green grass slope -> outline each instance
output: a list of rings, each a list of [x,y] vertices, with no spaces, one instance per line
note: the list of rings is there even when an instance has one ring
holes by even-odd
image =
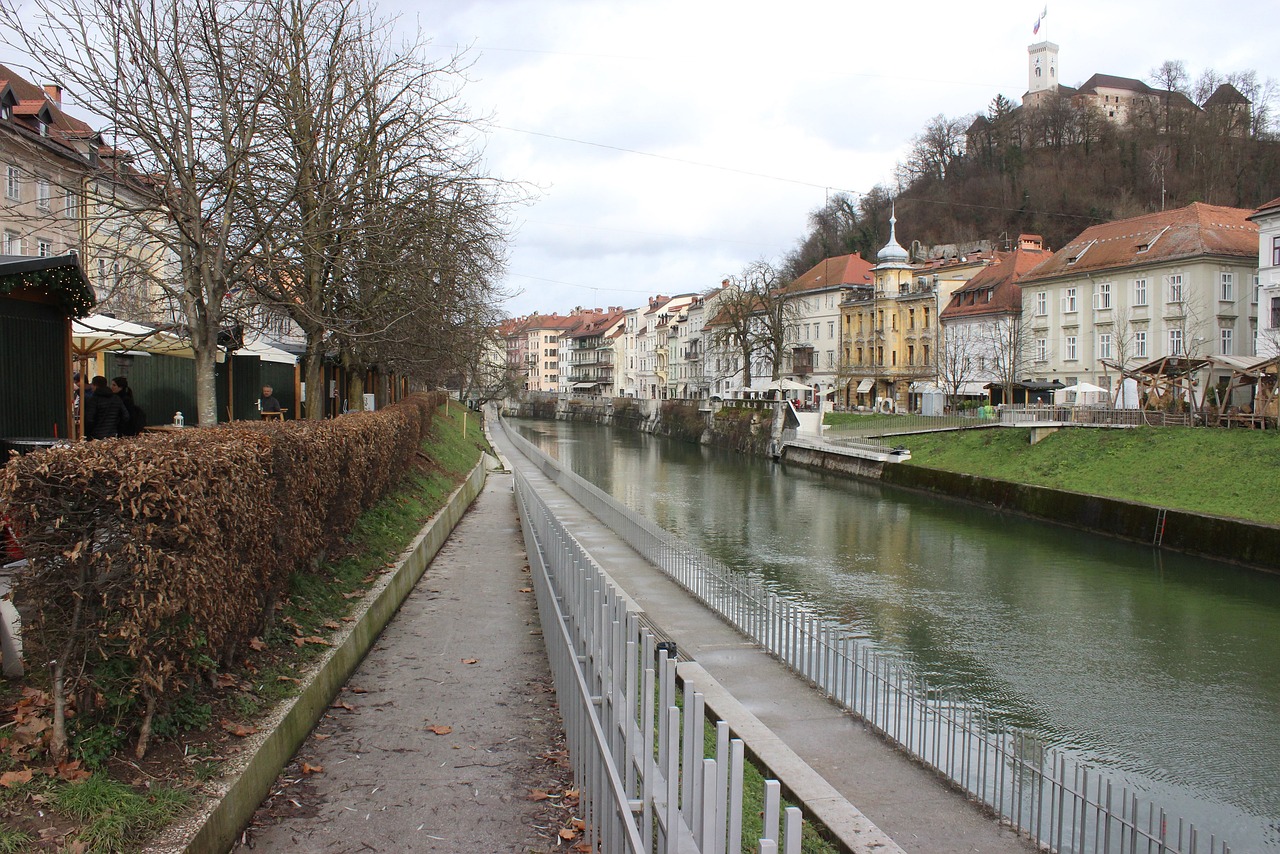
[[[1280,500],[1275,492],[1280,480],[1280,433],[1273,431],[1221,430],[1160,427],[1128,429],[1063,429],[1032,446],[1027,430],[1004,428],[893,437],[894,444],[906,445],[912,452],[910,464],[1132,501],[1186,511],[1280,524]]]

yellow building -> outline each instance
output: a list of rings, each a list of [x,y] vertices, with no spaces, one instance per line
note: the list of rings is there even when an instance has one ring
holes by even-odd
[[[877,265],[871,269],[872,284],[851,287],[841,304],[843,404],[847,407],[861,406],[886,411],[908,410],[915,384],[936,380],[939,339],[938,312],[957,289],[990,261],[990,252],[978,252],[949,259],[912,264],[909,254],[896,240],[896,215],[890,218],[891,231],[889,241],[877,254]]]

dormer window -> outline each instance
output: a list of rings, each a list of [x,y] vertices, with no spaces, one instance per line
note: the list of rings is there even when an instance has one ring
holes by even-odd
[[[7,103],[0,103],[0,120],[11,120],[13,114],[12,105]]]

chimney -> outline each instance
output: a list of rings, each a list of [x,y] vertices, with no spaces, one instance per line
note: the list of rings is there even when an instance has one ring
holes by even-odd
[[[50,100],[61,109],[62,101],[63,88],[57,84],[44,84],[43,89],[46,96]]]
[[[1019,249],[1040,251],[1043,247],[1043,241],[1041,235],[1025,234],[1019,235]]]

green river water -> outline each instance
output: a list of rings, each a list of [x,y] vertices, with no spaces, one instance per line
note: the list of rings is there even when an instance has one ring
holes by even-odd
[[[511,422],[538,446],[631,507],[674,533],[902,658],[932,684],[1069,752],[1197,827],[1204,842],[1212,832],[1235,852],[1280,851],[1280,577],[1157,550],[949,501],[629,431],[590,424],[523,420]]]

